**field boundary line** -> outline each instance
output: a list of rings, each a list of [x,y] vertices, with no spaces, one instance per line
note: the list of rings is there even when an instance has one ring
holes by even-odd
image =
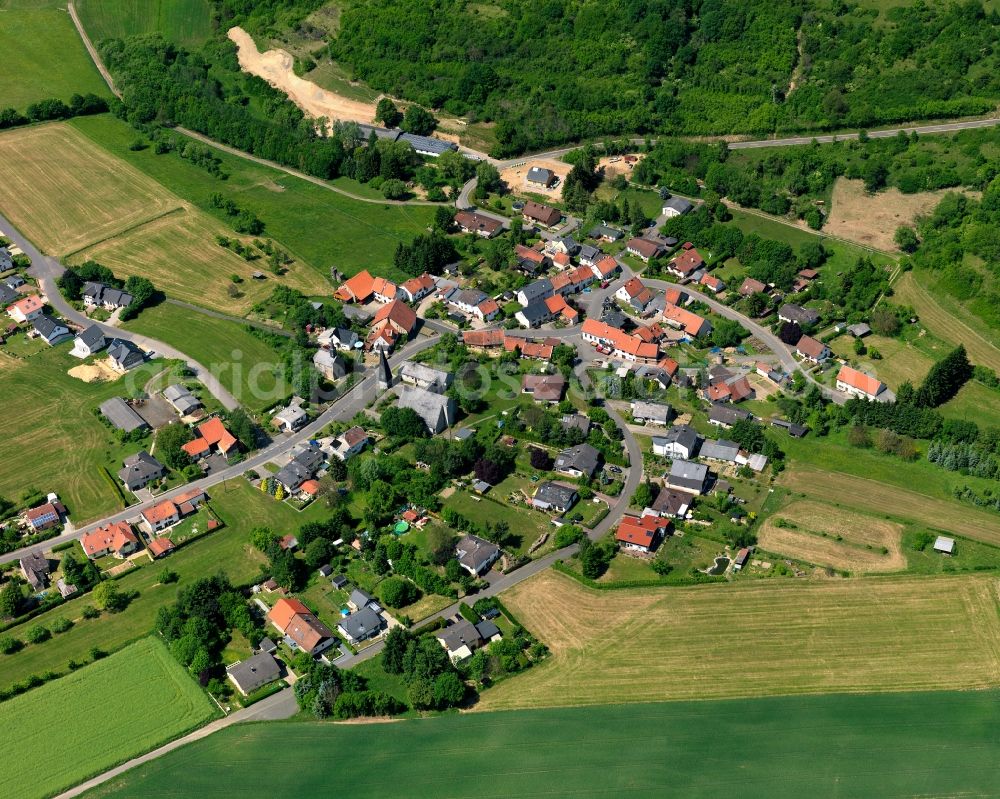
[[[191,207],[179,200],[181,204],[148,218],[136,222],[87,244],[61,255],[63,259],[71,258],[95,247],[136,231],[136,230],[173,214],[192,211]]]

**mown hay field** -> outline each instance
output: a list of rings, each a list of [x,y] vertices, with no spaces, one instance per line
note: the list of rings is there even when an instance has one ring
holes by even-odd
[[[504,593],[504,601],[520,622],[552,650],[550,660],[485,692],[478,708],[485,710],[548,706],[842,692],[881,692],[940,688],[975,689],[1000,686],[1000,619],[996,576],[809,581],[780,579],[707,586],[601,591],[586,588],[569,576],[548,570]]]
[[[3,166],[3,179],[0,183],[0,208],[13,224],[47,254],[59,256],[68,254],[161,215],[181,205],[177,197],[140,172],[115,158],[68,125],[60,123],[20,129],[0,134],[0,162]]]
[[[248,261],[218,244],[215,237],[238,238],[213,217],[185,203],[183,207],[74,254],[72,263],[95,260],[110,268],[119,277],[138,275],[147,277],[168,296],[234,315],[243,315],[257,302],[268,296],[277,284],[288,285],[310,295],[329,293],[330,285],[317,271],[299,262],[292,263],[281,277],[272,274],[262,260]],[[243,282],[234,285],[231,275],[238,275]],[[253,279],[253,273],[261,271],[265,279]],[[231,296],[230,289],[235,285],[239,296]],[[246,245],[252,239],[239,237]]]
[[[813,501],[799,500],[786,506],[765,521],[758,534],[759,547],[769,552],[814,564],[857,573],[888,572],[905,570],[907,562],[900,547],[903,525]]]
[[[208,0],[77,0],[77,9],[83,25],[92,41],[97,42],[107,38],[125,38],[139,34],[159,33],[167,40],[188,48],[199,48],[211,34],[211,13]]]
[[[70,786],[117,763],[151,749],[207,721],[213,714],[213,706],[191,677],[157,639],[145,638],[109,657],[6,702],[3,706],[6,733],[4,757],[0,765],[0,793],[8,799],[40,799]]]
[[[838,504],[866,512],[898,517],[994,545],[1000,545],[1000,515],[958,501],[941,499],[874,479],[858,477],[841,472],[824,470],[798,464],[783,473],[778,481],[786,488],[812,497],[827,500],[835,497]]]
[[[860,696],[844,695],[564,708],[482,714],[451,714],[390,724],[328,724],[306,723],[236,725],[136,768],[89,792],[86,797],[135,797],[143,799],[261,795],[261,764],[273,762],[276,751],[295,751],[297,764],[267,784],[269,799],[291,799],[332,795],[331,782],[351,779],[351,763],[366,762],[365,778],[351,781],[352,799],[405,796],[409,799],[494,799],[498,797],[548,797],[653,799],[727,796],[754,799],[877,797],[884,799],[939,796],[994,796],[1000,793],[1000,771],[996,767],[1000,736],[997,692],[943,692]]]

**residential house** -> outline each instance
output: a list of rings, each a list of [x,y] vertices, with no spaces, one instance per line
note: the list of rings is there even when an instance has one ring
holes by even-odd
[[[288,463],[275,473],[274,478],[285,490],[289,494],[293,494],[299,490],[302,485],[315,475],[316,471],[322,466],[324,459],[323,454],[319,447],[313,442],[307,442],[292,450],[292,456]]]
[[[642,312],[652,300],[654,296],[652,290],[645,286],[638,277],[633,277],[628,280],[615,292],[615,296],[620,300],[629,305],[638,312]]]
[[[110,366],[116,371],[124,373],[142,364],[145,359],[145,353],[138,347],[130,341],[119,339],[115,339],[108,345],[107,352]]]
[[[631,414],[636,424],[645,424],[664,425],[668,424],[673,415],[673,410],[670,405],[639,400],[631,402]]]
[[[518,290],[516,297],[519,304],[526,307],[542,301],[553,295],[554,291],[551,281],[547,278],[543,278],[527,285]]]
[[[699,280],[699,284],[705,287],[710,291],[715,294],[722,292],[725,288],[725,283],[720,279],[710,274],[704,273]]]
[[[836,383],[837,390],[847,393],[852,396],[866,398],[878,401],[887,401],[891,400],[891,394],[885,385],[876,378],[845,365],[840,370],[837,376]]]
[[[586,442],[563,450],[555,458],[553,469],[558,473],[576,478],[591,479],[599,467],[600,455],[597,449]]]
[[[563,415],[559,423],[562,429],[568,432],[574,430],[578,430],[584,437],[589,434],[591,423],[590,419],[582,414],[578,413]]]
[[[278,663],[272,655],[266,652],[260,652],[242,661],[232,664],[226,668],[227,676],[229,680],[243,696],[247,696],[280,678],[280,668]]]
[[[816,324],[819,319],[818,311],[789,303],[779,306],[778,317],[780,321],[799,324],[801,326],[808,326]]]
[[[556,182],[558,178],[556,174],[551,170],[536,166],[529,167],[526,177],[526,183],[530,186],[547,189],[552,187]]]
[[[20,558],[19,564],[22,575],[34,591],[39,591],[49,586],[50,572],[48,560],[44,556],[41,551],[36,550]]]
[[[532,499],[532,504],[535,508],[545,511],[554,511],[558,513],[564,513],[571,508],[578,498],[576,490],[569,486],[551,481],[546,481],[538,486]]]
[[[670,470],[665,478],[665,483],[668,488],[673,488],[700,495],[705,492],[708,483],[709,475],[708,466],[681,459],[675,459],[672,463]]]
[[[580,265],[587,267],[589,271],[604,254],[599,248],[589,245],[581,245],[577,255]]]
[[[616,273],[620,269],[620,265],[614,257],[610,255],[605,255],[596,261],[591,268],[596,278],[605,281],[610,280]]]
[[[228,431],[221,419],[214,417],[198,425],[197,430],[198,436],[193,440],[183,445],[182,449],[193,459],[198,459],[216,453],[227,457],[238,451],[239,445],[238,439]]]
[[[560,401],[566,386],[566,379],[560,374],[545,375],[535,374],[527,374],[522,377],[522,393],[531,394],[534,402],[556,403]]]
[[[553,318],[557,317],[569,325],[575,324],[579,318],[579,312],[568,303],[562,295],[555,295],[548,298],[544,301],[545,308]]]
[[[399,336],[404,335],[411,338],[417,328],[417,317],[414,311],[402,301],[396,300],[382,306],[375,315],[372,322],[371,331],[368,339],[370,346],[374,349],[393,349]]]
[[[697,250],[693,248],[684,249],[667,265],[667,271],[681,278],[686,278],[690,277],[698,270],[703,268],[705,264],[704,259]]]
[[[283,634],[285,642],[293,649],[299,649],[311,655],[318,655],[336,642],[332,631],[325,625],[299,600],[292,598],[280,598],[266,615],[272,625]]]
[[[683,198],[674,196],[666,201],[662,209],[663,217],[670,218],[682,215],[690,212],[694,208],[691,202]]]
[[[527,201],[522,210],[522,215],[525,221],[532,224],[537,223],[547,227],[553,227],[561,221],[562,217],[562,213],[556,209],[533,201]]]
[[[359,426],[354,426],[347,430],[333,442],[333,454],[342,461],[346,461],[363,451],[369,440],[365,430]]]
[[[146,451],[141,451],[124,459],[123,467],[118,473],[119,478],[128,490],[134,492],[146,487],[151,482],[162,479],[166,473],[165,467],[155,458]]]
[[[518,260],[518,268],[527,274],[532,275],[545,267],[548,259],[546,255],[538,250],[518,243],[515,248],[515,255]]]
[[[510,352],[517,351],[521,358],[549,361],[552,356],[554,348],[553,344],[542,342],[536,342],[526,338],[510,335],[504,337],[503,344],[505,351]]]
[[[313,364],[317,371],[326,379],[330,381],[336,381],[346,376],[347,372],[346,366],[344,360],[337,354],[326,349],[319,349],[314,353],[313,360]]]
[[[272,426],[283,432],[293,433],[305,426],[308,421],[308,415],[299,402],[293,401],[286,407],[273,415],[271,422]]]
[[[460,211],[455,216],[455,222],[464,233],[473,233],[488,240],[503,231],[503,221],[476,212]]]
[[[363,304],[373,297],[374,291],[374,284],[375,278],[366,270],[362,270],[340,285],[336,291],[334,296],[343,302]]]
[[[798,356],[813,363],[820,363],[830,358],[831,352],[827,346],[821,342],[809,336],[802,335],[796,345],[795,351]]]
[[[88,307],[100,307],[110,311],[126,307],[131,304],[134,298],[130,293],[96,282],[86,282],[81,292],[84,305]]]
[[[414,386],[405,386],[402,391],[398,402],[398,408],[411,408],[422,418],[431,434],[437,434],[454,424],[457,410],[454,400],[450,397],[436,393]]]
[[[452,384],[452,373],[408,360],[401,365],[399,375],[402,382],[437,393],[445,393]]]
[[[387,303],[396,299],[398,288],[395,283],[385,278],[375,277],[372,283],[372,294],[375,300],[380,303]]]
[[[13,258],[9,250],[6,246],[0,247],[0,273],[14,268]]]
[[[53,346],[69,338],[71,334],[69,328],[49,315],[41,314],[32,321],[33,328],[36,334],[46,342],[49,346]]]
[[[621,239],[624,235],[623,231],[617,229],[603,224],[596,226],[589,231],[588,236],[593,239],[609,243],[613,243]]]
[[[663,320],[668,325],[676,329],[681,330],[695,338],[707,335],[713,330],[710,322],[699,315],[671,303],[667,303],[662,313]]]
[[[20,293],[9,288],[6,284],[0,283],[0,307],[6,308],[16,301],[21,297]]]
[[[688,425],[677,425],[669,429],[664,436],[652,438],[652,448],[655,455],[667,458],[688,460],[695,456],[700,438],[696,431]]]
[[[554,316],[553,312],[549,309],[548,301],[551,297],[545,300],[537,301],[527,306],[523,307],[515,313],[515,318],[519,325],[526,329],[532,329],[540,327],[543,324],[552,320]]]
[[[669,528],[670,522],[657,514],[649,513],[639,517],[628,515],[623,517],[616,531],[615,539],[624,550],[648,553],[653,552],[659,544],[663,535]]]
[[[708,422],[713,425],[728,429],[738,421],[751,418],[752,415],[747,411],[719,404],[714,404],[709,411]]]
[[[753,278],[747,277],[743,282],[738,290],[740,295],[746,297],[758,293],[768,293],[768,287],[763,283]]]
[[[446,303],[460,312],[476,317],[481,321],[490,321],[498,315],[500,306],[483,292],[477,289],[451,289],[444,298]]]
[[[182,417],[191,415],[202,409],[203,405],[199,399],[193,395],[189,389],[181,384],[173,384],[165,388],[162,393],[164,398]]]
[[[97,559],[110,555],[118,559],[123,559],[141,548],[139,540],[129,523],[124,521],[120,521],[99,527],[94,530],[83,535],[80,540],[84,551],[88,558]]]
[[[495,544],[475,535],[467,534],[456,545],[456,557],[462,567],[474,577],[478,577],[486,573],[499,558],[501,554],[500,548]]]
[[[735,463],[738,455],[740,447],[737,443],[723,439],[715,440],[708,439],[702,445],[699,453],[699,457],[709,460],[731,463]]]
[[[463,344],[467,347],[486,350],[504,346],[506,338],[505,331],[501,329],[495,329],[491,330],[468,330],[462,332]]]
[[[49,494],[49,501],[42,505],[30,509],[25,512],[25,520],[32,531],[37,532],[49,529],[57,525],[61,522],[61,517],[65,510],[59,502],[52,499],[54,495]]]
[[[343,351],[352,351],[358,348],[360,340],[359,335],[352,330],[341,328],[328,328],[318,336],[317,341],[322,348]]]
[[[143,509],[140,513],[140,525],[150,534],[156,533],[180,521],[181,516],[177,504],[170,500],[164,500],[150,507]]]
[[[353,611],[357,611],[363,608],[369,607],[377,612],[381,612],[381,608],[372,595],[360,588],[354,588],[351,592],[347,601],[348,608]]]
[[[483,639],[475,625],[461,616],[444,628],[439,630],[434,636],[447,652],[453,663],[471,656],[475,650],[483,646]]]
[[[337,629],[353,646],[367,640],[378,637],[381,633],[384,626],[384,621],[382,616],[371,608],[365,607],[341,619]]]
[[[150,539],[146,547],[154,559],[158,559],[166,556],[172,552],[176,548],[172,541],[166,537],[158,537]]]
[[[17,323],[25,323],[33,321],[43,314],[44,303],[39,295],[33,294],[22,297],[22,298],[15,301],[8,306],[6,310],[7,314]]]
[[[552,252],[557,252],[571,257],[577,255],[581,249],[581,245],[570,236],[553,238],[546,247]]]
[[[694,502],[694,495],[688,493],[667,488],[662,488],[649,508],[662,516],[677,518],[685,518]]]
[[[633,237],[626,245],[626,252],[637,257],[644,262],[648,262],[652,259],[658,257],[663,254],[663,248],[659,243],[640,237]]]
[[[113,427],[126,433],[130,433],[136,430],[143,430],[148,429],[149,425],[131,406],[127,401],[120,397],[113,397],[102,403],[99,407],[99,411]]]
[[[619,328],[613,327],[604,322],[588,317],[581,326],[581,336],[585,341],[610,350],[613,357],[622,360],[643,363],[656,363],[659,358],[659,348],[655,343],[643,341],[639,336],[629,335]]]
[[[755,397],[755,391],[746,376],[731,376],[711,383],[704,392],[705,397],[712,403],[720,403],[724,402],[735,403]]]
[[[435,287],[434,279],[430,274],[425,272],[418,277],[414,277],[409,279],[399,286],[400,298],[409,303],[416,303],[431,293]]]

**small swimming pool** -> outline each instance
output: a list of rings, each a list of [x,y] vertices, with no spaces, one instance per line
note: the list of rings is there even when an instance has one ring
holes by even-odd
[[[714,565],[707,570],[707,574],[716,576],[725,573],[730,563],[730,559],[727,557],[721,556],[715,558]]]

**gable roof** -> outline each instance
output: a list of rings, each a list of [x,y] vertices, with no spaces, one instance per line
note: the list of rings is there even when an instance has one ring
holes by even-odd
[[[362,270],[344,282],[335,292],[335,297],[346,302],[363,302],[369,298],[373,293],[373,289],[374,279],[368,270]]]
[[[743,282],[739,290],[739,294],[746,296],[756,293],[767,293],[767,286],[763,283],[753,278],[747,277]]]
[[[846,365],[841,367],[836,380],[865,393],[873,398],[886,389],[886,386],[876,378]]]
[[[394,300],[378,309],[372,322],[373,329],[383,322],[390,322],[410,334],[416,326],[417,320],[416,312],[400,300]]]
[[[14,302],[9,306],[8,310],[12,308],[16,309],[26,316],[43,308],[44,304],[38,294],[34,294],[23,297]]]
[[[299,600],[295,598],[280,598],[266,615],[273,624],[284,632],[294,616],[298,614],[303,615],[311,615],[311,611]]]
[[[487,347],[506,345],[505,331],[501,329],[493,330],[471,330],[463,332],[463,343],[468,346]]]
[[[828,347],[821,342],[809,336],[803,335],[796,345],[796,351],[810,358],[818,360],[822,358],[828,351]]]
[[[653,545],[657,536],[667,525],[664,520],[655,515],[649,514],[640,517],[627,515],[623,517],[616,531],[616,540],[621,542],[649,548]]]
[[[532,201],[527,201],[522,210],[522,215],[548,226],[556,224],[562,217],[561,212],[551,207]]]
[[[547,375],[537,375],[527,374],[522,377],[522,391],[531,394],[535,400],[558,402],[561,398],[566,385],[566,380],[561,374]]]
[[[138,539],[128,522],[121,521],[103,526],[83,535],[80,540],[85,553],[90,556],[108,549],[118,553],[128,545],[138,545]]]
[[[583,443],[563,450],[557,455],[554,464],[555,471],[577,470],[590,477],[598,469],[600,454],[594,447],[587,443]]]
[[[704,265],[704,259],[696,249],[692,248],[683,250],[674,258],[672,265],[674,269],[682,274],[687,275],[696,270]]]
[[[649,259],[655,257],[662,251],[662,247],[657,243],[641,237],[634,237],[627,242],[626,250],[637,253],[640,257]]]
[[[170,518],[179,513],[177,505],[172,500],[165,500],[141,511],[141,515],[148,523],[152,525]]]

